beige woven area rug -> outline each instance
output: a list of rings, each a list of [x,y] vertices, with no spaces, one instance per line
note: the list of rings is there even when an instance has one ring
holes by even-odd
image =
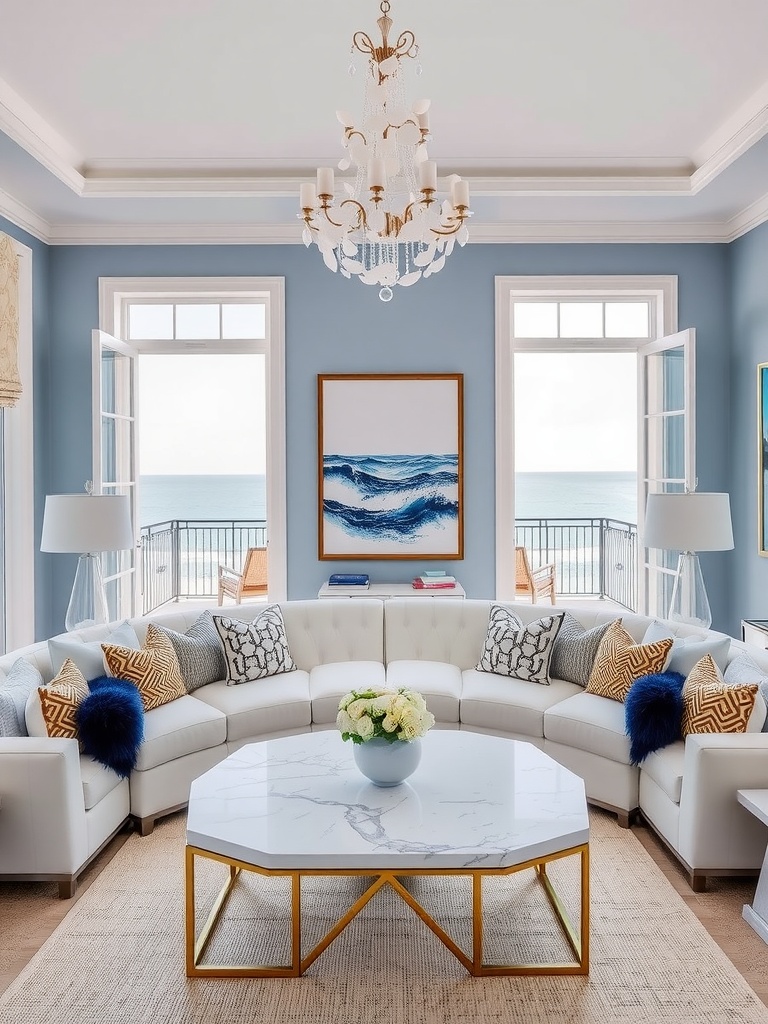
[[[0,1000],[1,1024],[130,1024],[147,1021],[174,1024],[257,1024],[468,1022],[608,1024],[614,1022],[670,1022],[689,1024],[768,1021],[768,1012],[631,833],[617,827],[610,815],[592,814],[592,952],[590,977],[472,978],[400,899],[382,891],[300,979],[187,979],[183,971],[183,815],[168,819],[147,839],[131,836]],[[529,873],[489,885],[486,909],[488,955],[546,960],[568,953],[538,885]],[[284,882],[250,876],[237,890],[208,955],[279,959],[286,949],[283,921],[288,907]],[[460,944],[467,946],[469,893],[464,881],[415,879],[408,885]],[[304,893],[307,941],[316,940],[361,891],[346,879],[308,881]],[[576,859],[549,869],[576,912]],[[221,866],[207,863],[200,871],[200,905],[212,897],[221,881]]]

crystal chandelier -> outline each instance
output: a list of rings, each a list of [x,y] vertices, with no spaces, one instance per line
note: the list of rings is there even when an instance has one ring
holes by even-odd
[[[457,175],[447,177],[449,196],[441,201],[437,193],[437,165],[428,159],[426,144],[429,139],[429,100],[423,99],[407,105],[403,75],[403,60],[417,58],[418,50],[413,31],[403,31],[393,46],[388,39],[393,22],[389,17],[390,2],[383,0],[377,22],[382,38],[378,47],[365,32],[355,32],[351,49],[368,56],[363,121],[356,127],[352,114],[337,110],[337,117],[344,129],[343,145],[348,154],[337,164],[340,171],[356,168],[355,181],[344,181],[340,199],[335,196],[333,168],[317,168],[317,182],[301,184],[299,217],[304,220],[303,241],[308,248],[315,241],[328,268],[348,278],[356,276],[366,285],[381,285],[380,299],[390,301],[394,285],[408,286],[441,270],[457,242],[462,246],[468,241],[469,185]]]

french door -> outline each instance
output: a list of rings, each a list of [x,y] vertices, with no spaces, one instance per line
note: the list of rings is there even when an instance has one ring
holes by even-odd
[[[642,420],[638,434],[638,530],[642,542],[647,494],[692,491],[696,486],[695,453],[695,329],[688,329],[641,346],[638,350],[638,367],[639,409]],[[640,607],[652,615],[664,617],[669,609],[677,564],[677,553],[658,549],[643,549],[644,554],[641,581]]]
[[[122,341],[100,330],[94,330],[92,334],[93,382],[93,409],[99,412],[94,418],[93,453],[94,493],[129,495],[134,536],[138,536],[137,523],[137,432],[136,406],[138,362],[136,350]],[[101,559],[110,619],[137,614],[136,601],[141,587],[137,577],[140,563],[135,545],[132,550],[104,553]]]

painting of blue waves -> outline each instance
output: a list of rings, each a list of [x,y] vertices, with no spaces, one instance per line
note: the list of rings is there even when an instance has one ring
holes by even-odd
[[[324,377],[327,393],[321,392],[321,534],[320,557],[402,558],[461,557],[462,545],[461,388],[460,375],[384,377]]]
[[[428,455],[354,456],[328,455],[324,459],[325,496],[323,506],[324,517],[350,537],[378,541],[387,540],[409,545],[424,541],[427,536],[455,528],[458,521],[458,455]]]

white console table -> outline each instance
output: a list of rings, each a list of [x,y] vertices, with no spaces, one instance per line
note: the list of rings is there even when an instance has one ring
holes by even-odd
[[[370,584],[368,588],[363,588],[332,586],[325,582],[318,592],[318,598],[376,598],[380,600],[403,597],[430,598],[445,598],[462,599],[467,597],[463,588],[458,582],[454,588],[417,589],[413,587],[411,583],[384,583]]]
[[[763,863],[752,905],[744,905],[742,916],[764,941],[768,944],[768,848]],[[768,826],[768,788],[759,790],[737,790],[737,799],[741,804],[764,824]]]

